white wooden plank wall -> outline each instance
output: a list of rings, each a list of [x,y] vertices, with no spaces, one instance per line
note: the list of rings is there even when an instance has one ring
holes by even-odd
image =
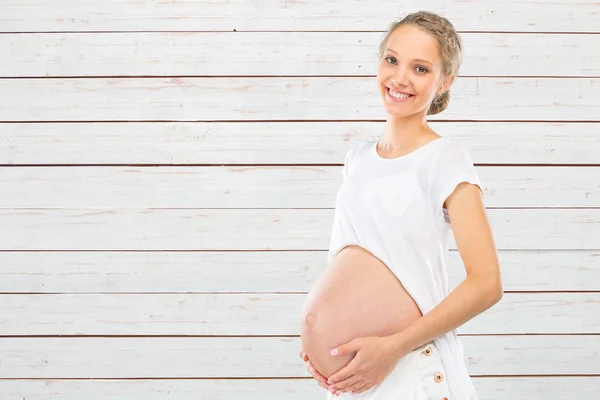
[[[196,399],[229,400],[320,399],[326,394],[309,376],[299,356],[299,312],[306,294],[325,267],[335,191],[339,188],[342,157],[349,147],[381,135],[385,117],[375,83],[377,45],[390,22],[418,9],[437,11],[453,22],[465,42],[465,61],[448,110],[430,119],[440,135],[459,139],[469,149],[477,166],[499,250],[506,293],[501,303],[460,329],[469,369],[481,399],[591,400],[600,394],[600,65],[598,0],[482,1],[251,1],[17,0],[0,1],[0,398],[38,400]],[[464,278],[464,268],[454,247],[448,257],[453,288]]]

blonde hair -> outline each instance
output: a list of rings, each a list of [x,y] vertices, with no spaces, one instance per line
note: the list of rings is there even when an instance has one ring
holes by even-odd
[[[393,22],[383,38],[379,47],[379,62],[382,58],[389,39],[394,30],[403,25],[415,25],[436,38],[438,43],[438,49],[441,55],[443,69],[442,72],[442,80],[447,77],[452,76],[456,76],[462,62],[462,42],[460,37],[450,22],[445,18],[433,13],[424,11],[419,11],[408,15],[399,21]],[[446,91],[440,95],[436,95],[431,104],[426,114],[429,115],[440,113],[448,107],[450,96],[449,90]]]

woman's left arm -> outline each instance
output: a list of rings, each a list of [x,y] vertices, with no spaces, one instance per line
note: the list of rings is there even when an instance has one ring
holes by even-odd
[[[435,308],[402,331],[389,336],[394,351],[400,357],[430,341],[462,325],[499,302],[503,295],[503,289],[497,252],[480,189],[475,185],[461,182],[445,201],[458,251],[466,269],[467,278],[445,297]]]
[[[357,352],[351,363],[328,379],[329,389],[334,393],[352,391],[359,394],[379,383],[391,372],[397,361],[413,350],[434,339],[458,327],[494,305],[502,298],[503,292],[498,259],[481,192],[475,184],[460,183],[445,201],[458,250],[466,269],[467,278],[435,307],[429,312],[401,331],[388,336],[357,338],[333,350],[339,355]]]

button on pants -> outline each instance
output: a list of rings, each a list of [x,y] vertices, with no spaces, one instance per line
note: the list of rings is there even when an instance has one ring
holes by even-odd
[[[449,400],[449,390],[447,384],[445,371],[437,349],[432,341],[409,353],[398,362],[392,371],[381,383],[365,392],[358,394],[347,392],[336,396],[327,391],[327,400]]]

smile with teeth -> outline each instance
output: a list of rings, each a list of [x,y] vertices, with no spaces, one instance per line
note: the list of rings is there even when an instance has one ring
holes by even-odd
[[[405,94],[397,92],[390,88],[388,88],[388,92],[390,95],[391,96],[397,99],[402,99],[400,100],[406,99],[413,96],[414,95]]]

